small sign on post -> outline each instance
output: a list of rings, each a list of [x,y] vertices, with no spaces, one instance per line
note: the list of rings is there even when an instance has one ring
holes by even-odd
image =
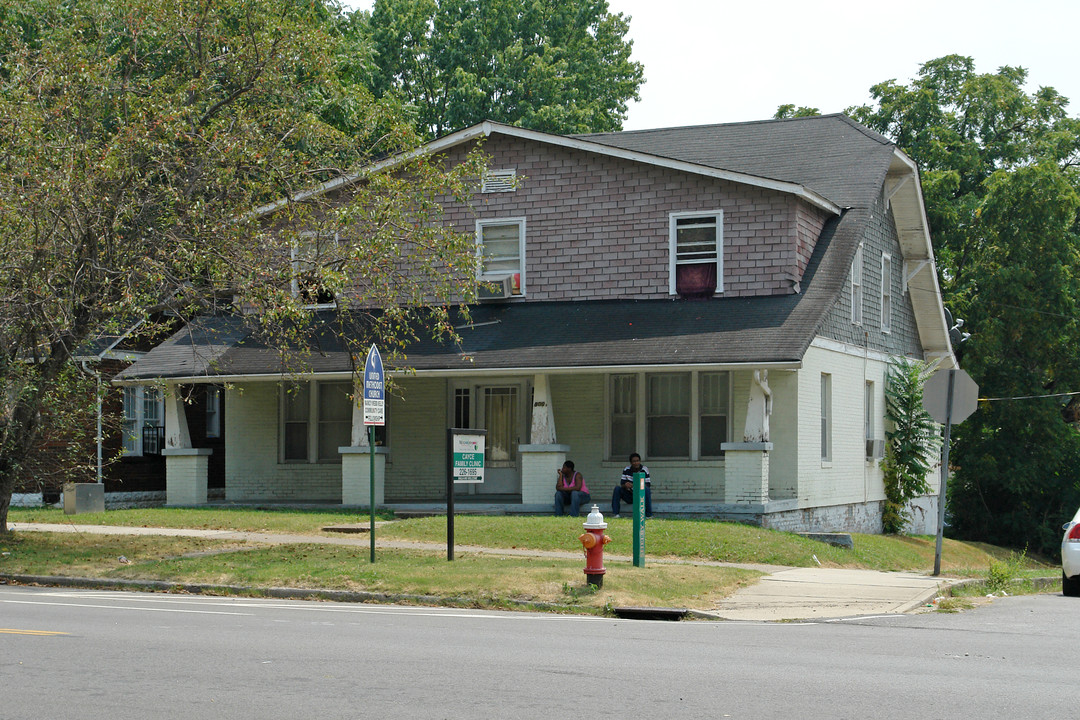
[[[447,434],[447,481],[446,485],[447,507],[447,556],[449,561],[454,560],[454,486],[458,483],[483,483],[486,430],[450,428]]]
[[[939,370],[925,382],[923,390],[923,407],[934,420],[943,425],[943,438],[939,496],[938,521],[935,552],[934,577],[940,575],[947,484],[949,475],[949,462],[951,426],[960,423],[972,414],[977,408],[978,386],[965,370],[955,369]]]
[[[452,475],[455,483],[483,483],[484,468],[485,436],[481,434],[453,434],[452,463]]]
[[[363,384],[363,413],[365,426],[383,426],[385,422],[385,385],[383,365],[380,355],[374,343],[368,352],[365,364]]]
[[[369,492],[370,514],[370,562],[375,563],[375,427],[385,425],[385,383],[383,366],[381,357],[374,343],[369,350],[365,363],[363,382],[363,407],[364,425],[369,427]]]

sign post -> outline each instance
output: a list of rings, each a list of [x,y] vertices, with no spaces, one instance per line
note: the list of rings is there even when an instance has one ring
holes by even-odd
[[[384,371],[381,357],[374,343],[369,350],[365,363],[363,387],[363,409],[364,423],[369,429],[369,491],[370,513],[370,562],[375,563],[375,427],[385,425],[385,384]]]
[[[645,518],[645,473],[633,473],[633,564],[637,567],[645,567],[645,534],[644,530]]]
[[[949,458],[951,426],[960,423],[973,413],[977,407],[978,386],[964,370],[957,369],[939,370],[925,382],[923,393],[923,407],[936,422],[943,424],[944,430],[940,481],[938,519],[935,554],[934,577],[940,574],[947,485],[949,473]]]
[[[447,443],[447,560],[452,562],[454,553],[454,487],[455,483],[477,484],[483,482],[484,470],[486,430],[453,428],[448,430]]]

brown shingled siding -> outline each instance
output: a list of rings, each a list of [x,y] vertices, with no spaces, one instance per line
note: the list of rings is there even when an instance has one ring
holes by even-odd
[[[493,136],[484,144],[493,169],[515,169],[520,183],[515,192],[478,194],[473,199],[473,212],[461,206],[447,206],[448,219],[464,232],[474,232],[476,219],[526,217],[525,290],[530,301],[614,299],[630,297],[657,299],[668,298],[669,256],[668,224],[670,212],[724,210],[724,296],[743,296],[789,294],[805,269],[818,233],[827,218],[824,213],[789,194],[555,146],[543,146],[517,138]],[[461,156],[463,147],[448,154],[450,162]]]

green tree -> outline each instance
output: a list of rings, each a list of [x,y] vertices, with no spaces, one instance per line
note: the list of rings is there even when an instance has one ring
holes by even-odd
[[[1027,70],[1004,66],[995,73],[976,74],[972,58],[953,55],[926,62],[911,85],[887,81],[871,88],[875,104],[849,110],[856,119],[891,138],[918,163],[943,292],[956,315],[965,318],[972,338],[955,349],[986,398],[1017,398],[1080,390],[1080,338],[1075,305],[1078,272],[1076,194],[1080,156],[1080,121],[1067,115],[1067,99],[1048,86],[1026,93]],[[985,402],[977,413],[954,429],[951,460],[956,469],[950,492],[951,533],[1052,552],[1061,518],[1076,507],[1080,443],[1076,430],[1061,420],[1062,398]]]
[[[847,111],[857,120],[891,138],[918,163],[940,279],[952,303],[962,302],[971,290],[972,264],[984,240],[977,220],[988,179],[999,170],[1009,171],[1044,159],[1067,169],[1080,163],[1080,120],[1067,116],[1068,100],[1048,86],[1029,94],[1023,89],[1028,77],[1027,69],[1004,66],[995,73],[976,73],[973,58],[951,55],[926,62],[910,86],[890,80],[870,88],[875,105],[864,105]]]
[[[1056,164],[1048,161],[1010,171],[999,170],[986,181],[987,194],[980,205],[978,226],[983,242],[972,268],[974,292],[966,313],[974,334],[965,347],[964,362],[985,396],[1021,399],[987,402],[957,429],[953,461],[957,468],[950,496],[953,531],[961,535],[1053,554],[1060,541],[1060,522],[1073,513],[1080,500],[1077,483],[1080,476],[1080,433],[1061,416],[1065,400],[1054,393],[1080,390],[1080,236],[1076,232],[1078,197],[1071,178]]]
[[[935,369],[934,365],[900,356],[891,362],[887,371],[885,391],[885,414],[890,426],[886,433],[888,443],[883,468],[886,499],[882,511],[883,529],[885,533],[900,533],[910,519],[909,502],[929,492],[927,477],[932,468],[935,455],[941,444],[937,426],[922,406],[924,383]]]
[[[344,177],[344,169],[367,166],[370,158],[414,148],[419,141],[409,125],[346,76],[357,71],[344,20],[320,0],[82,0],[78,3],[14,0],[0,7],[0,532],[5,531],[10,496],[28,452],[47,425],[61,423],[80,398],[73,388],[72,356],[84,342],[158,309],[186,318],[218,307],[230,298],[277,343],[301,342],[300,329],[308,326],[304,298],[325,291],[354,298],[359,308],[384,310],[367,336],[395,348],[418,313],[435,333],[448,332],[445,305],[475,287],[471,238],[441,228],[439,198],[466,196],[481,171],[480,157],[447,171],[437,159],[416,153],[396,171],[353,177],[348,192],[297,195],[319,183]],[[339,237],[318,256],[308,252],[312,237]],[[281,205],[270,217],[251,210],[272,203]],[[341,315],[364,319],[366,312]]]
[[[818,108],[802,106],[797,107],[793,104],[780,105],[772,118],[777,119],[784,119],[818,116],[822,114]]]
[[[375,55],[374,89],[378,96],[395,95],[412,108],[419,126],[430,136],[439,136],[489,119],[552,133],[578,133],[620,130],[630,100],[636,100],[644,77],[641,64],[629,59],[633,42],[625,39],[630,18],[609,12],[606,0],[377,0],[370,17],[368,32]]]

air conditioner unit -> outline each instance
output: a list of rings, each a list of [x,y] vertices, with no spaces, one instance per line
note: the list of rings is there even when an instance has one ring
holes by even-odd
[[[509,276],[499,278],[484,278],[478,287],[477,294],[478,300],[485,301],[504,300],[509,298],[511,293],[511,286]]]
[[[884,457],[885,449],[885,440],[879,439],[866,439],[866,444],[865,448],[866,452],[866,457],[869,459],[880,459]]]
[[[511,273],[503,276],[483,277],[478,288],[478,301],[492,301],[505,300],[520,293],[520,286],[518,277]]]

